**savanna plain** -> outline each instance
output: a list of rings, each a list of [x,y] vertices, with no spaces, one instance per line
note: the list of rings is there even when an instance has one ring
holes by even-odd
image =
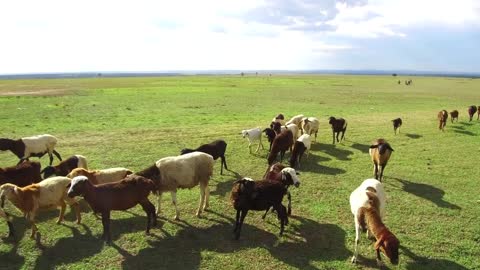
[[[167,192],[162,198],[162,210],[158,225],[145,236],[146,216],[140,206],[124,211],[111,212],[112,245],[105,245],[101,239],[102,225],[82,199],[82,224],[76,225],[73,210],[68,209],[64,224],[55,224],[58,211],[39,212],[37,225],[42,235],[43,248],[39,248],[29,237],[30,225],[9,202],[5,209],[12,214],[17,240],[0,239],[0,269],[308,269],[376,269],[374,242],[362,234],[359,247],[359,261],[355,266],[349,262],[354,250],[355,228],[348,200],[351,192],[364,180],[373,176],[368,149],[374,139],[385,138],[394,150],[383,179],[388,199],[384,223],[400,239],[400,264],[394,267],[384,257],[385,269],[480,269],[480,185],[478,159],[480,152],[480,120],[468,121],[467,106],[480,104],[480,79],[429,77],[411,77],[413,84],[406,87],[403,81],[410,78],[398,76],[273,75],[261,74],[241,76],[197,76],[122,78],[0,80],[0,137],[14,139],[47,133],[58,137],[57,151],[65,158],[75,154],[87,156],[90,169],[126,167],[136,171],[146,168],[162,157],[178,155],[182,148],[191,148],[221,138],[228,143],[226,158],[229,170],[220,175],[220,161],[216,161],[213,176],[210,181],[210,209],[199,218],[195,216],[199,198],[199,187],[178,191],[177,196],[180,213],[180,221],[172,219],[175,212]],[[229,201],[230,190],[235,180],[243,175],[260,180],[267,167],[268,141],[262,138],[265,149],[249,154],[248,143],[240,134],[241,130],[257,127],[266,128],[277,113],[282,113],[288,118],[298,114],[317,117],[320,121],[319,137],[300,167],[300,188],[291,188],[293,210],[284,234],[279,238],[279,224],[275,214],[268,214],[265,220],[260,219],[263,212],[248,212],[239,241],[233,239],[234,210]],[[344,117],[348,122],[346,141],[333,145],[328,116]],[[444,132],[438,130],[437,112],[443,109],[460,111],[459,121],[452,124],[449,119]],[[12,166],[19,160],[10,152],[0,152],[0,167]],[[391,119],[403,118],[401,133],[394,135]],[[8,235],[7,223],[0,221],[0,236]],[[48,157],[42,157],[42,167],[48,164]],[[156,195],[150,195],[150,200],[156,204]]]

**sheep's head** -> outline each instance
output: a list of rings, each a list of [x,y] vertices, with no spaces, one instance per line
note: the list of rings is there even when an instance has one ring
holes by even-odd
[[[332,116],[330,117],[329,118],[329,124],[331,124],[331,126],[336,119],[336,118]]]
[[[39,173],[43,174],[43,179],[45,179],[55,174],[55,168],[52,166],[48,166],[46,167]]]
[[[73,178],[71,182],[67,187],[68,189],[67,193],[68,197],[73,198],[73,197],[83,195],[85,190],[85,187],[88,183],[88,178],[85,176],[77,176]]]
[[[376,250],[380,249],[389,259],[392,264],[397,265],[399,261],[399,250],[400,242],[391,232],[390,234],[382,236],[375,244],[375,248]]]
[[[294,170],[296,169],[290,168],[292,167],[288,167],[283,169],[282,170],[282,181],[283,181],[289,185],[293,185],[297,188],[300,184],[300,182],[297,175],[300,174]]]
[[[242,130],[241,133],[243,138],[245,138],[245,136],[248,136],[248,131],[246,130]]]
[[[188,153],[195,152],[191,149],[185,148],[181,150],[181,155],[183,155]]]
[[[18,188],[18,187],[13,184],[9,183],[7,183],[0,186],[0,204],[1,208],[4,208],[5,197],[11,197],[11,194],[16,193]]]

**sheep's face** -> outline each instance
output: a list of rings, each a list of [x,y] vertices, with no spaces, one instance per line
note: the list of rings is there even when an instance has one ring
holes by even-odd
[[[392,264],[397,265],[399,261],[399,241],[394,235],[390,235],[387,239],[386,238],[380,246],[381,251],[387,256]]]
[[[289,184],[293,184],[295,187],[299,187],[300,183],[299,178],[298,180],[297,172],[292,168],[289,167],[282,169],[282,180],[287,180],[285,181]]]
[[[43,174],[43,179],[45,179],[49,177],[54,175],[55,173],[55,169],[53,168],[55,167],[49,166],[45,167],[40,173]]]
[[[244,137],[248,136],[248,132],[246,130],[242,130],[241,133],[243,138],[246,138]]]
[[[82,195],[84,193],[85,185],[87,184],[88,178],[85,176],[77,176],[75,177],[74,177],[68,187],[69,187],[68,191],[67,192],[68,197],[73,198],[73,197]]]

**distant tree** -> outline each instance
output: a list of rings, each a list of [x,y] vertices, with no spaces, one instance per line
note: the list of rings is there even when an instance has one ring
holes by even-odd
[[[393,73],[392,76],[395,77],[398,75],[395,73]]]
[[[102,73],[97,73],[97,77],[101,77],[102,75]]]
[[[241,76],[244,76],[245,75],[244,72],[241,72]]]

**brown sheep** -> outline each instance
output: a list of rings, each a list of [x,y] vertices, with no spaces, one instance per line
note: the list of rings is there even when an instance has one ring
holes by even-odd
[[[454,121],[454,119],[456,119],[458,123],[458,118],[459,114],[458,110],[452,110],[454,111],[450,112],[451,120],[452,124]]]
[[[472,119],[474,115],[477,111],[477,106],[473,105],[472,105],[468,107],[469,120],[472,121]],[[478,121],[478,116],[477,119]]]
[[[402,124],[402,120],[401,118],[398,118],[391,120],[393,122],[394,132],[396,136],[397,130],[398,128],[398,133],[400,133],[400,127],[401,127],[403,123]]]
[[[382,181],[383,175],[384,170],[388,162],[392,152],[394,151],[390,145],[383,139],[378,139],[370,146],[369,153],[374,164],[374,178],[380,181]],[[379,166],[381,167],[380,170],[380,174],[379,171]]]
[[[439,121],[439,129],[443,131],[444,131],[444,126],[445,128],[448,117],[448,112],[445,110],[443,110],[438,113],[437,117]]]
[[[291,152],[293,141],[293,135],[291,131],[287,129],[285,130],[284,130],[274,138],[272,145],[272,148],[268,157],[268,164],[273,164],[279,152],[280,152],[280,161],[282,161],[285,153],[289,148]]]

